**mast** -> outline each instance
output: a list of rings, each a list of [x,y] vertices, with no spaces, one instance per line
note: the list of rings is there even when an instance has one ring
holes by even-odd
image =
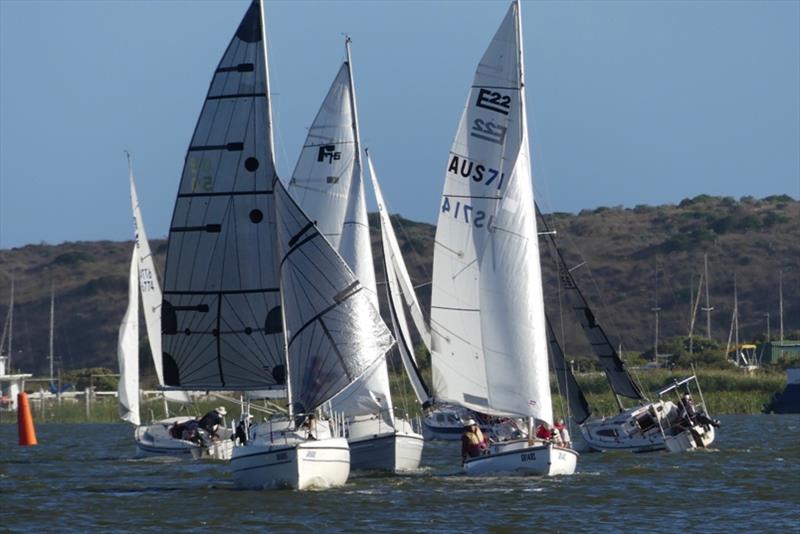
[[[738,297],[736,275],[734,272],[734,312],[733,316],[734,326],[734,349],[736,352],[736,360],[737,366],[739,363],[740,354],[739,343],[739,336],[738,303]]]
[[[784,337],[783,307],[782,281],[782,269],[779,272],[779,309],[780,331],[780,341],[783,345]],[[12,296],[13,294],[13,288],[12,290]]]
[[[707,254],[704,254],[704,269],[705,291],[705,299],[706,305],[702,309],[702,311],[706,312],[707,332],[707,338],[711,340],[711,312],[714,308],[710,306],[709,291],[709,284],[708,269]]]
[[[9,313],[8,320],[8,351],[7,368],[9,373],[11,373],[13,352],[12,348],[13,342],[13,311],[14,307],[15,285],[15,278],[12,273],[11,286],[11,292]],[[782,319],[781,324],[782,326]]]
[[[268,151],[273,163],[273,168],[276,168],[273,131],[272,124],[271,96],[270,87],[267,37],[266,26],[266,20],[263,0],[257,0],[259,7],[259,20],[261,27],[264,65],[265,87],[265,92],[267,96],[266,115],[268,138]],[[289,351],[286,321],[284,295],[283,291],[279,289],[280,305],[281,310],[280,315],[283,345],[285,376],[285,384],[287,395],[287,403],[288,417],[289,421],[294,421],[293,406],[293,400],[291,384],[291,367],[289,364]],[[278,180],[277,169],[273,177],[273,188]]]
[[[54,282],[51,278],[51,288],[50,311],[49,347],[50,378],[50,383],[53,384],[54,374],[54,305]]]
[[[346,58],[349,80],[349,97],[351,109],[352,124],[355,146],[355,151],[354,156],[356,165],[359,173],[361,173],[362,165],[361,159],[359,125],[355,94],[355,88],[351,56],[351,38],[347,35],[345,40],[346,54]]]
[[[658,350],[659,328],[659,312],[661,309],[658,304],[658,268],[657,261],[656,259],[655,272],[655,306],[650,310],[654,312],[654,321],[655,325],[654,332],[654,361],[658,362]]]

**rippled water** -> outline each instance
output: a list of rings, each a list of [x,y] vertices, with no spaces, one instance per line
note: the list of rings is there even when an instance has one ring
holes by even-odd
[[[234,488],[224,464],[196,463],[167,459],[133,460],[132,429],[122,425],[38,425],[39,447],[17,447],[15,425],[0,425],[0,531],[161,531],[191,527],[294,532],[392,530],[396,531],[503,532],[523,531],[668,532],[800,531],[800,416],[786,416],[723,416],[715,450],[675,455],[666,454],[597,453],[581,455],[575,476],[547,479],[515,477],[467,478],[459,474],[459,442],[426,442],[422,471],[407,476],[353,476],[345,487],[321,491],[241,491]]]

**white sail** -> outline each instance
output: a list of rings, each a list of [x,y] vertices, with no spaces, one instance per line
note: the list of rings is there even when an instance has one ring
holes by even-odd
[[[120,417],[124,420],[138,426],[140,422],[139,407],[139,379],[138,358],[139,354],[138,273],[138,257],[137,250],[134,246],[129,272],[128,306],[119,328],[118,343],[118,359],[120,376],[118,390]]]
[[[454,402],[482,412],[516,414],[552,421],[547,362],[547,347],[535,213],[534,212],[522,66],[522,42],[518,3],[513,3],[478,66],[449,158],[435,241],[431,316],[433,377],[437,398]]]
[[[406,373],[419,402],[424,405],[430,402],[430,393],[421,376],[414,352],[413,344],[405,314],[406,309],[410,312],[416,327],[427,348],[430,349],[430,332],[422,318],[422,312],[404,262],[391,222],[390,218],[369,153],[367,153],[367,164],[377,204],[381,227],[383,260],[387,284],[387,298],[394,335]]]
[[[312,124],[289,186],[289,191],[305,213],[316,222],[318,228],[333,245],[355,274],[376,310],[378,305],[373,258],[370,239],[361,164],[356,107],[348,40],[348,58],[339,70]],[[353,415],[371,414],[378,412],[393,413],[386,361],[381,361],[370,371],[331,400],[332,411]]]
[[[162,363],[161,336],[161,316],[162,294],[148,239],[146,234],[136,188],[130,155],[128,154],[130,193],[134,225],[135,247],[138,260],[138,280],[141,296],[141,301],[149,343],[159,385],[164,386]],[[168,400],[183,403],[190,403],[187,393],[178,391],[167,391],[163,393]]]

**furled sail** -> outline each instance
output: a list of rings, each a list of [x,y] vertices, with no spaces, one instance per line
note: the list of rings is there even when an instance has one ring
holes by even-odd
[[[118,360],[120,376],[118,391],[120,418],[137,426],[141,424],[139,412],[139,376],[138,361],[139,351],[138,268],[138,251],[134,247],[129,271],[128,306],[119,328],[118,343]]]
[[[148,339],[159,385],[164,386],[161,343],[161,315],[162,293],[148,239],[146,234],[134,179],[131,158],[128,153],[130,193],[134,225],[135,247],[138,260],[138,280]],[[186,403],[191,402],[186,392],[178,391],[165,391],[164,394],[167,399],[175,402]]]
[[[294,414],[307,413],[328,400],[375,365],[385,360],[384,355],[393,345],[392,337],[360,282],[316,227],[296,204],[280,183],[276,183],[276,210],[281,283],[290,375],[290,390]]]
[[[522,41],[518,3],[513,3],[478,66],[449,157],[435,240],[431,319],[434,384],[437,399],[455,402],[480,412],[518,414],[552,422],[552,407],[548,378],[547,347],[536,222],[534,212],[522,66]]]
[[[356,105],[348,39],[347,43],[347,59],[339,70],[312,124],[289,186],[289,191],[305,213],[316,222],[317,227],[333,245],[357,277],[364,291],[377,310],[378,304],[361,164]],[[351,415],[372,414],[382,412],[391,418],[392,406],[389,380],[386,361],[376,363],[376,369],[364,375],[331,400],[332,411]]]
[[[187,153],[169,233],[162,312],[162,333],[164,380],[167,385],[184,389],[260,389],[281,386],[285,383],[284,342],[280,326],[280,286],[275,252],[277,248],[273,197],[276,175],[273,157],[266,54],[258,2],[252,2],[215,71]]]
[[[550,349],[551,360],[554,372],[556,375],[561,395],[567,398],[573,420],[580,425],[592,414],[587,401],[565,357],[549,318],[546,318],[546,322],[548,331],[548,341]]]
[[[554,237],[543,217],[539,213],[542,224],[551,242],[557,264],[559,278],[564,297],[573,311],[589,342],[600,364],[613,391],[617,395],[639,400],[645,400],[644,394],[634,381],[628,372],[622,360],[602,327],[598,322],[588,303],[579,288],[567,265]]]
[[[423,322],[421,309],[409,277],[391,222],[389,215],[369,153],[367,153],[367,164],[375,195],[380,219],[384,270],[386,274],[387,288],[387,299],[394,335],[404,368],[419,402],[424,406],[431,402],[431,393],[421,373],[415,357],[413,344],[406,318],[405,311],[409,311],[421,337],[425,340],[426,347],[430,347],[430,331]]]

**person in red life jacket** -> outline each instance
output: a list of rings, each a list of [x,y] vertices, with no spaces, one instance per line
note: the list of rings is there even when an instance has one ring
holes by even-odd
[[[468,419],[464,425],[464,432],[462,436],[462,464],[468,458],[476,457],[485,454],[489,447],[489,441],[484,435],[474,419]]]
[[[555,426],[554,433],[558,433],[562,446],[569,448],[571,447],[571,438],[567,427],[566,426],[563,418],[559,418]]]
[[[536,437],[542,440],[551,440],[553,436],[552,432],[547,423],[542,423],[537,427],[536,432]]]

